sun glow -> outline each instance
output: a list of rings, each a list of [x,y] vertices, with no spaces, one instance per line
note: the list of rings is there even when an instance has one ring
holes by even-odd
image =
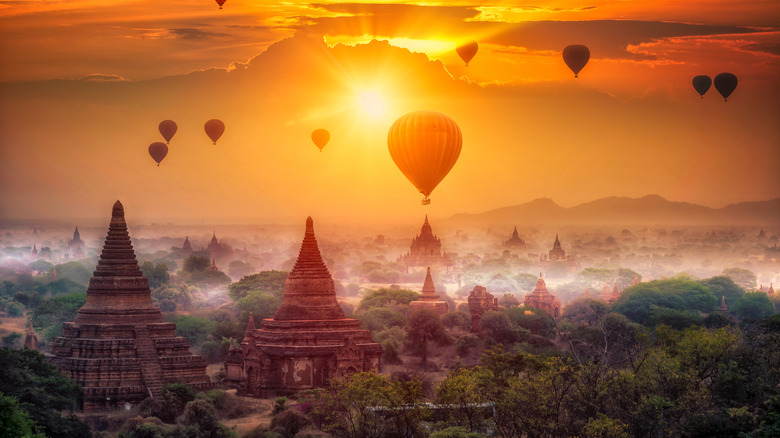
[[[384,99],[377,92],[364,90],[359,92],[359,108],[362,113],[368,116],[375,117],[383,117],[387,111],[386,105]]]

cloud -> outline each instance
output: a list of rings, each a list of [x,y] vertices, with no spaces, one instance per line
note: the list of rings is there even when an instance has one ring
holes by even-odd
[[[96,74],[91,74],[83,78],[84,81],[96,81],[101,82],[122,81],[129,81],[120,75],[110,74],[106,74],[94,73]]]
[[[231,36],[229,34],[217,32],[211,32],[196,28],[177,28],[175,29],[169,29],[170,33],[179,38],[189,40],[197,40],[217,38],[227,37]]]
[[[750,43],[752,44],[747,44],[740,47],[744,50],[765,53],[773,55],[780,56],[780,43]]]

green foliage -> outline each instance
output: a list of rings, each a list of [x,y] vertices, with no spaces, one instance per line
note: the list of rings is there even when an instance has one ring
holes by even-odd
[[[231,280],[224,272],[207,270],[208,271],[196,271],[192,272],[187,280],[187,283],[199,287],[208,289],[231,283]]]
[[[422,360],[422,367],[426,366],[428,346],[427,345],[429,340],[440,345],[448,345],[451,341],[444,328],[438,315],[430,310],[421,309],[417,311],[410,316],[407,327],[407,345],[409,349],[415,353],[420,355]]]
[[[285,282],[289,272],[272,270],[262,272],[244,277],[239,281],[232,284],[228,287],[228,293],[231,299],[237,301],[248,295],[250,291],[259,291],[268,293],[280,299],[282,298],[285,286]]]
[[[527,330],[520,328],[514,324],[506,312],[500,311],[489,311],[484,313],[480,323],[480,327],[487,343],[498,344],[502,344],[508,346],[521,341],[529,334]],[[519,310],[517,309],[508,309],[511,310]]]
[[[651,306],[646,325],[653,327],[664,324],[678,330],[682,330],[691,326],[701,326],[704,322],[700,312],[693,312],[663,307]]]
[[[37,331],[43,331],[45,340],[61,335],[61,326],[63,322],[73,321],[78,311],[86,302],[86,293],[75,293],[73,294],[60,295],[50,299],[34,309],[32,315],[32,322]]]
[[[165,263],[152,264],[154,263],[147,261],[141,265],[141,270],[144,276],[147,278],[150,288],[158,288],[169,283],[170,279],[169,268]]]
[[[206,257],[195,255],[189,255],[184,261],[182,270],[186,273],[191,274],[195,272],[202,272],[206,271],[211,267],[212,261]]]
[[[8,348],[12,348],[16,349],[21,348],[22,344],[22,334],[18,332],[14,332],[2,337],[2,346]]]
[[[575,324],[594,326],[609,312],[609,306],[604,302],[600,300],[586,297],[581,297],[569,303],[563,310],[563,318]]]
[[[391,327],[404,327],[407,321],[403,314],[391,310],[387,308],[373,308],[359,316],[359,318],[362,322],[362,327],[373,332],[385,330]]]
[[[455,350],[457,354],[461,356],[465,356],[469,354],[479,343],[479,338],[475,335],[471,333],[464,334],[466,335],[458,337],[455,343]]]
[[[162,390],[162,394],[164,398],[168,399],[170,396],[183,406],[195,399],[195,391],[187,385],[182,383],[174,383],[163,386]]]
[[[117,434],[118,438],[165,438],[167,430],[159,419],[154,417],[145,418],[138,416],[127,420]]]
[[[5,310],[6,314],[10,317],[16,317],[23,316],[25,308],[23,304],[15,301],[11,301],[5,304]]]
[[[204,342],[209,335],[213,332],[215,326],[215,322],[201,317],[186,315],[181,315],[170,321],[176,324],[176,335],[179,336],[186,337],[191,345],[194,346],[199,345]]]
[[[514,325],[520,328],[524,337],[524,330],[544,336],[555,336],[555,322],[544,310],[528,306],[522,306],[517,308],[507,309],[504,311]]]
[[[428,438],[485,438],[486,436],[477,432],[471,432],[465,428],[456,426],[454,427],[449,427],[445,429],[438,431],[432,432]]]
[[[29,349],[19,350],[0,348],[0,392],[8,396],[14,397],[18,400],[20,408],[41,427],[41,431],[51,438],[80,437],[91,437],[91,433],[87,425],[81,422],[74,416],[63,416],[57,411],[74,409],[81,394],[80,387],[58,371],[56,367],[48,362],[43,354]]]
[[[647,283],[641,283],[628,289],[613,306],[613,310],[626,316],[633,321],[649,326],[659,322],[652,315],[664,315],[655,309],[664,308],[687,312],[710,312],[717,308],[718,300],[705,286],[695,281],[681,278],[654,280]]]
[[[90,270],[81,263],[76,261],[75,261],[57,265],[53,268],[57,271],[58,278],[63,278],[71,280],[76,283],[83,285],[87,285],[92,274]]]
[[[603,414],[598,414],[597,418],[591,420],[583,427],[583,437],[588,438],[631,438],[631,436],[627,430],[627,425],[619,420],[612,419]]]
[[[59,278],[58,280],[51,282],[40,288],[39,293],[44,294],[47,292],[53,295],[51,296],[78,293],[86,293],[86,285],[78,283],[68,278]]]
[[[736,268],[728,268],[723,270],[722,275],[728,277],[737,285],[744,290],[750,290],[756,288],[757,282],[757,278],[756,274],[749,270],[735,267]]]
[[[421,436],[423,433],[421,420],[426,416],[426,409],[419,403],[423,401],[422,384],[418,379],[407,380],[393,379],[372,373],[358,373],[347,379],[332,379],[325,390],[316,394],[312,400],[309,416],[320,429],[338,438],[380,438],[388,436]]]
[[[755,291],[757,292],[747,292],[738,300],[734,304],[730,310],[735,313],[742,320],[749,322],[756,321],[766,316],[774,314],[774,308],[771,302],[765,293]]]
[[[419,293],[410,290],[402,289],[392,289],[382,288],[367,295],[362,299],[358,308],[358,312],[366,312],[372,308],[400,306],[408,306],[410,302],[419,299]]]
[[[238,260],[233,260],[228,266],[227,270],[229,275],[233,278],[243,278],[252,273],[254,269],[253,266],[248,263]]]
[[[471,318],[469,314],[464,312],[458,311],[457,312],[453,312],[443,315],[441,319],[443,325],[448,328],[452,329],[457,328],[461,330],[466,331],[470,330],[471,326]]]
[[[37,425],[26,412],[21,409],[16,398],[7,396],[0,393],[0,437],[40,438],[45,438],[45,434],[37,432]]]
[[[271,430],[280,434],[284,438],[294,438],[298,432],[311,424],[311,421],[308,417],[298,410],[294,409],[287,409],[279,412],[272,418],[271,425]]]
[[[441,382],[436,391],[436,403],[452,406],[452,409],[448,410],[449,418],[448,424],[462,427],[468,430],[481,430],[487,428],[488,420],[492,415],[492,410],[487,405],[493,402],[491,390],[486,392],[486,388],[491,388],[495,381],[495,376],[489,369],[479,366],[469,369],[459,369],[449,374],[445,380]]]
[[[715,296],[718,299],[725,297],[727,305],[731,305],[743,295],[745,291],[739,286],[728,276],[717,276],[702,280],[699,282],[708,288]]]
[[[257,318],[271,318],[281,304],[282,300],[273,294],[259,290],[250,290],[247,295],[239,299],[237,303],[237,307],[242,310],[242,319],[247,319],[250,311]]]

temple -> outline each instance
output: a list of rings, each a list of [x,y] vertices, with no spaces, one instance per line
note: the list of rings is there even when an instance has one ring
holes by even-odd
[[[428,266],[422,290],[422,294],[419,300],[410,302],[409,306],[412,311],[422,310],[423,309],[432,311],[441,317],[448,313],[448,303],[439,299],[440,298],[436,293],[435,287],[432,279],[430,267]]]
[[[728,314],[729,312],[728,308],[725,301],[725,296],[722,296],[722,301],[719,310],[723,313]]]
[[[435,266],[443,268],[448,272],[452,266],[452,260],[446,253],[442,253],[442,246],[440,238],[434,235],[426,214],[420,234],[413,239],[410,247],[410,251],[398,258],[398,261],[404,264],[408,272],[410,268],[422,268],[430,266]]]
[[[553,247],[548,254],[548,261],[561,261],[566,260],[565,252],[562,248],[559,239],[558,234],[557,234],[554,242]]]
[[[561,244],[557,233],[552,248],[547,255],[542,254],[540,258],[540,268],[545,271],[548,277],[562,277],[575,273],[579,268],[579,263],[570,255],[567,256]]]
[[[193,251],[191,244],[188,238],[188,236],[185,236],[185,240],[183,244],[182,251],[187,255],[191,254]]]
[[[516,225],[515,225],[512,235],[509,240],[503,242],[503,246],[509,248],[521,248],[519,249],[525,248],[526,245],[524,240],[519,236]]]
[[[524,305],[540,309],[542,310],[550,316],[554,318],[561,316],[561,311],[562,307],[556,296],[550,293],[547,289],[541,273],[535,288],[535,289],[525,297]]]
[[[212,255],[212,257],[216,254],[220,253],[224,250],[223,245],[221,245],[216,237],[215,230],[212,237],[212,238],[206,250]]]
[[[32,325],[31,319],[28,324],[26,335],[24,341],[24,347],[34,350],[38,350],[39,345],[39,341],[35,332]]]
[[[485,312],[490,311],[494,311],[498,309],[498,301],[492,294],[488,293],[485,287],[476,285],[468,297],[468,305],[472,323],[471,330],[474,333],[481,333],[481,328],[480,323]]]
[[[188,339],[175,336],[175,324],[164,322],[159,308],[153,305],[147,280],[140,270],[127,229],[122,204],[118,201],[114,204],[109,229],[98,264],[90,280],[85,304],[79,309],[74,322],[63,323],[63,336],[54,339],[51,344],[51,362],[84,389],[83,410],[90,411],[123,407],[126,403],[135,404],[148,397],[159,398],[163,385],[171,383],[185,383],[197,391],[212,389],[213,385],[205,372],[206,364],[202,357],[191,354]]]
[[[225,364],[227,385],[237,388],[238,395],[261,397],[289,395],[301,390],[324,386],[330,379],[366,371],[379,371],[382,346],[374,342],[368,330],[362,330],[360,320],[347,318],[336,299],[333,279],[322,259],[314,233],[313,220],[309,217],[306,222],[305,234],[297,260],[286,281],[283,301],[272,318],[263,320],[257,330],[250,316],[243,340],[238,348],[231,348]]]
[[[76,227],[73,235],[73,239],[68,243],[67,248],[71,256],[76,258],[80,258],[84,256],[84,252],[85,244],[81,239],[78,227]]]
[[[617,285],[617,281],[615,281],[613,289],[611,294],[608,300],[608,303],[611,304],[617,301],[620,297],[620,292]]]

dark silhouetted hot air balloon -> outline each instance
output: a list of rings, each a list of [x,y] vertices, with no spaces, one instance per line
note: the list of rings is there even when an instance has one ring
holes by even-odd
[[[177,126],[175,122],[171,120],[165,120],[159,123],[159,131],[163,137],[166,141],[168,144],[177,131]]]
[[[709,76],[705,75],[698,75],[693,78],[692,83],[695,90],[699,93],[702,98],[710,88],[712,84],[712,80]]]
[[[585,45],[569,45],[563,49],[563,58],[568,67],[575,73],[575,78],[577,78],[580,71],[585,67],[589,60],[590,56],[590,51]]]
[[[164,159],[168,152],[168,148],[166,144],[161,142],[154,142],[149,146],[148,150],[151,157],[157,162],[157,166],[159,166],[161,161]]]
[[[219,9],[222,9],[222,7],[226,0],[215,0],[218,5],[219,5]]]
[[[225,130],[225,125],[221,120],[217,119],[211,119],[206,122],[204,127],[205,131],[209,137],[214,143],[212,144],[216,145],[216,141],[221,137]]]
[[[478,43],[472,40],[458,45],[456,47],[456,51],[460,57],[465,63],[467,67],[470,61],[476,54],[478,50]]]
[[[738,83],[738,79],[734,74],[730,73],[719,73],[714,79],[714,85],[717,91],[724,97],[724,101],[727,101],[727,99],[733,92],[736,88]]]
[[[311,137],[314,144],[318,147],[321,152],[330,139],[330,135],[328,131],[324,129],[317,129],[312,132]]]
[[[424,196],[421,204],[426,205],[430,203],[429,195],[453,167],[459,156],[462,144],[462,136],[458,125],[449,117],[441,113],[429,111],[418,111],[403,115],[393,123],[388,133],[388,146],[391,157],[397,166],[406,177]]]

